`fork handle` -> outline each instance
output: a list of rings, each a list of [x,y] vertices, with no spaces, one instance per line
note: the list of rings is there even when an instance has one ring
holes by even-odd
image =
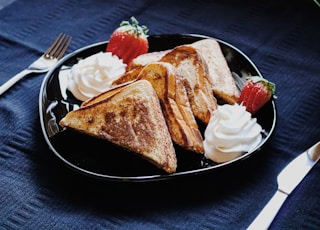
[[[16,83],[25,76],[33,72],[31,71],[33,70],[25,69],[23,70],[11,78],[6,82],[2,85],[0,87],[0,95],[1,95],[5,92]]]
[[[286,199],[288,195],[278,190],[269,201],[261,211],[259,214],[246,230],[264,230],[268,229],[268,228],[277,214],[282,205]]]

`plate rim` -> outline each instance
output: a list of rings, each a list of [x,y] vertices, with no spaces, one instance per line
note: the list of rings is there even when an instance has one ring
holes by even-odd
[[[270,138],[275,130],[277,117],[276,106],[274,98],[271,99],[273,118],[272,124],[268,134],[259,145],[255,147],[252,151],[244,154],[232,160],[212,166],[168,174],[162,174],[139,176],[121,176],[109,175],[98,173],[79,167],[65,159],[54,147],[51,142],[46,131],[44,120],[42,103],[43,99],[43,95],[47,81],[51,77],[53,72],[67,60],[71,57],[74,56],[83,51],[100,45],[106,44],[108,40],[98,42],[84,46],[68,54],[58,61],[54,67],[48,72],[42,81],[39,94],[39,102],[38,104],[40,124],[44,138],[51,152],[63,162],[67,166],[73,170],[90,177],[105,180],[123,182],[142,182],[159,181],[179,178],[192,175],[197,175],[206,173],[223,168],[224,167],[233,165],[242,161],[248,158],[254,154],[260,151],[263,146]],[[240,49],[229,43],[220,39],[206,35],[189,33],[183,33],[181,34],[161,34],[149,35],[149,37],[174,37],[181,36],[179,37],[207,38],[214,39],[223,44],[235,50],[243,56],[252,66],[259,75],[263,77],[259,70],[253,61],[242,51]]]

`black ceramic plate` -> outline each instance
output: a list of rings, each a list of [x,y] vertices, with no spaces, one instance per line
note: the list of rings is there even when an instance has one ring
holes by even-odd
[[[42,84],[39,97],[39,107],[41,126],[46,140],[50,148],[59,159],[68,166],[80,173],[97,178],[110,180],[123,181],[152,181],[177,178],[177,177],[195,175],[205,173],[209,173],[219,168],[244,160],[255,152],[259,151],[269,138],[275,128],[276,116],[275,104],[273,100],[267,103],[255,116],[258,122],[263,127],[263,141],[255,149],[232,161],[220,164],[216,164],[206,159],[200,154],[196,154],[185,150],[175,146],[178,164],[177,172],[169,175],[161,171],[154,166],[132,153],[128,152],[105,141],[103,141],[64,129],[59,126],[60,119],[65,116],[68,112],[79,106],[80,102],[75,99],[66,89],[67,78],[66,73],[71,66],[78,62],[78,60],[99,52],[105,50],[107,42],[102,42],[85,47],[74,52],[61,59],[54,69],[47,74]],[[241,76],[248,75],[261,75],[257,68],[249,58],[239,50],[231,45],[217,39],[227,60],[229,66],[231,70]],[[172,48],[178,45],[187,44],[208,37],[199,35],[159,35],[159,36],[149,36],[149,52],[158,51]],[[205,127],[201,127],[202,133]]]

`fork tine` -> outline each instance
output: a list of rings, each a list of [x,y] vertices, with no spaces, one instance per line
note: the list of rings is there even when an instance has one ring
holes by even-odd
[[[67,35],[61,33],[56,39],[53,43],[44,54],[44,57],[48,59],[59,59],[63,56],[71,41],[71,37]]]
[[[46,58],[50,58],[52,56],[52,52],[56,49],[57,44],[60,44],[61,40],[62,39],[64,35],[61,32],[59,35],[47,50],[44,54]]]
[[[71,41],[71,37],[66,35],[65,36],[60,45],[56,51],[53,55],[55,57],[58,59],[59,59],[63,56],[69,45]]]

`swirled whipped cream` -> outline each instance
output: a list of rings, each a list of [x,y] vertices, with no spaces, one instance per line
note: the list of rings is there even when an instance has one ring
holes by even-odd
[[[72,66],[68,79],[68,89],[79,101],[84,101],[105,91],[110,88],[112,82],[116,79],[121,75],[125,73],[126,69],[126,64],[120,59],[115,55],[110,52],[100,52],[81,60],[76,64]]]
[[[252,118],[250,113],[246,111],[246,109],[243,105],[235,104],[232,105],[226,104],[224,105],[219,105],[217,109],[213,113],[204,134],[204,141],[205,157],[210,159],[215,162],[220,163],[232,160],[240,156],[244,153],[252,150],[261,142],[262,136],[261,134],[262,128],[257,122],[256,118]]]

